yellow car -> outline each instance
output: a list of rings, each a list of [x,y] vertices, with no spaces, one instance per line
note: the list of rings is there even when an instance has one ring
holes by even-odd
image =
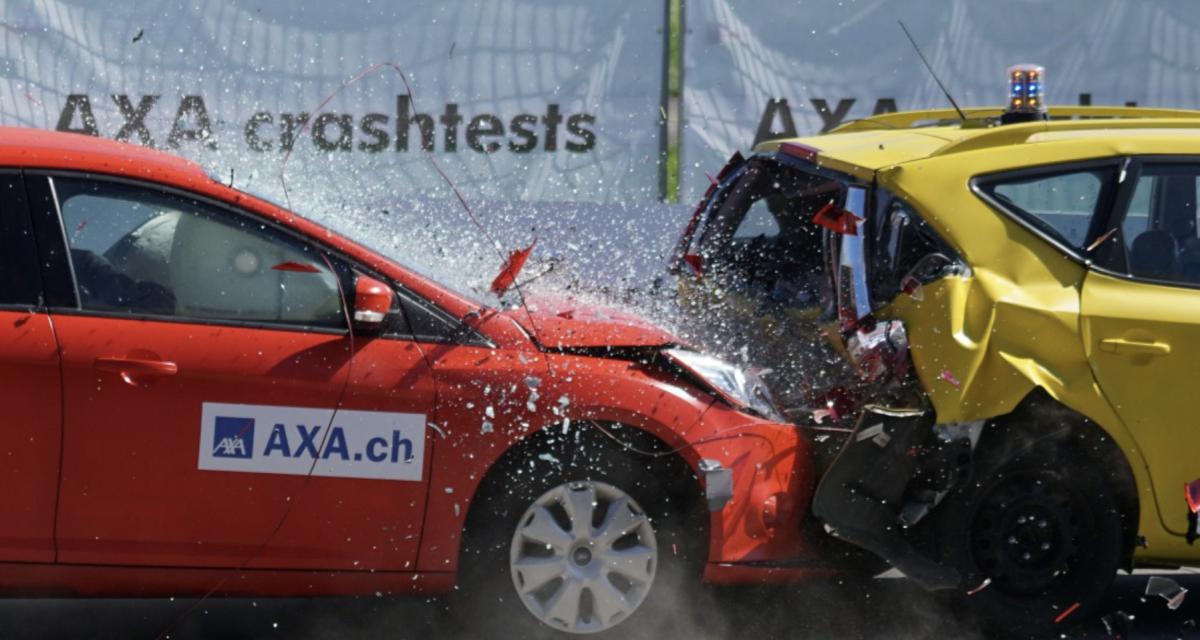
[[[1200,364],[1200,111],[1085,107],[1006,108],[890,113],[850,122],[822,136],[764,142],[747,159],[737,155],[716,179],[683,237],[674,264],[683,286],[709,315],[725,310],[723,345],[741,347],[775,370],[791,366],[777,393],[802,429],[849,429],[814,498],[813,511],[836,537],[868,549],[930,589],[958,589],[989,622],[1009,631],[1038,634],[1087,617],[1121,568],[1198,564],[1195,508],[1200,507],[1200,422],[1195,385]],[[777,345],[789,335],[814,335],[820,325],[834,349],[786,352]],[[854,375],[824,388],[803,381],[830,377],[832,352],[846,355]]]

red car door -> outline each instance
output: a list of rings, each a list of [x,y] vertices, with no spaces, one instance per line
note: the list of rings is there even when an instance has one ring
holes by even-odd
[[[134,565],[345,569],[398,568],[415,559],[424,499],[421,449],[424,419],[394,412],[335,410],[352,378],[355,358],[336,271],[323,253],[290,233],[226,206],[147,186],[94,178],[31,176],[28,190],[53,189],[75,285],[72,299],[51,309],[62,352],[64,400],[63,470],[57,532],[59,562]],[[390,530],[400,521],[409,526],[404,535]]]
[[[60,461],[61,415],[61,389],[57,346],[49,316],[39,304],[41,289],[36,250],[26,204],[27,200],[20,175],[15,172],[2,172],[0,176],[0,395],[4,400],[5,418],[0,425],[0,473],[4,489],[0,493],[0,511],[6,515],[0,519],[0,561],[50,562],[54,560],[53,530]]]

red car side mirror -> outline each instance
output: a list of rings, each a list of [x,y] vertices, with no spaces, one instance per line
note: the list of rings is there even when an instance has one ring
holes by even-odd
[[[355,289],[353,319],[355,328],[360,330],[375,331],[381,330],[385,319],[392,308],[394,296],[393,290],[381,281],[359,274],[355,280]]]

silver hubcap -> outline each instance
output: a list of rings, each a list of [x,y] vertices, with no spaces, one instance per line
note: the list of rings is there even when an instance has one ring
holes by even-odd
[[[540,620],[550,626],[573,633],[593,633],[611,628],[632,614],[643,601],[651,586],[657,566],[657,549],[653,530],[645,513],[631,497],[619,489],[606,483],[586,481],[563,484],[545,493],[532,504],[520,520],[511,545],[510,567],[514,585],[523,603]]]

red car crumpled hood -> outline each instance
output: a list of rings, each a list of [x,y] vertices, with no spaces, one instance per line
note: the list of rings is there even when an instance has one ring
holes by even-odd
[[[524,328],[544,347],[554,349],[609,347],[648,347],[682,343],[673,334],[636,315],[611,309],[547,298],[537,298],[528,300],[529,313],[521,307],[504,312]]]

